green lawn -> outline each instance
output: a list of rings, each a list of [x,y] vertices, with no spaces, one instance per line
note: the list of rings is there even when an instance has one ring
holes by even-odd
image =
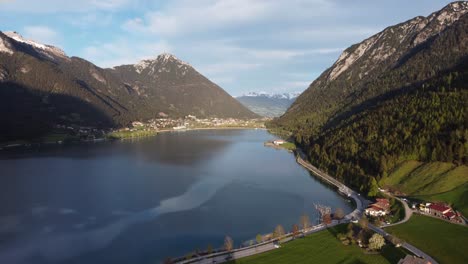
[[[157,134],[157,131],[153,130],[145,131],[146,130],[142,130],[128,131],[123,130],[119,131],[115,131],[107,135],[108,138],[113,139],[117,139],[134,138],[143,137],[152,136]]]
[[[422,162],[414,161],[410,160],[412,161],[407,161],[403,162],[397,166],[396,167],[389,175],[389,176],[384,178],[380,181],[380,185],[383,186],[390,185],[388,186],[393,186],[398,184],[413,171],[418,167],[421,166]]]
[[[419,199],[424,201],[441,202],[445,202],[451,204],[454,208],[454,209],[458,210],[462,212],[464,216],[468,217],[468,183],[466,183],[450,191],[438,194],[432,195],[426,195],[414,196],[414,198]]]
[[[444,221],[425,216],[422,216],[413,214],[413,215],[409,221],[403,224],[386,228],[386,231],[412,244],[425,252],[442,264],[463,263],[468,263],[468,227],[449,223]]]
[[[279,249],[234,261],[229,262],[230,264],[239,263],[251,264],[276,263],[356,263],[397,263],[399,259],[407,255],[401,250],[389,245],[387,245],[381,254],[371,255],[365,254],[364,251],[355,245],[344,246],[335,236],[338,232],[346,232],[346,225],[341,225],[311,235],[285,244]]]
[[[383,186],[391,186],[408,195],[431,195],[450,191],[455,188],[468,182],[468,167],[463,165],[458,167],[451,163],[441,162],[422,163],[417,161],[405,161],[399,165],[390,173],[388,177],[383,178],[379,183]]]
[[[284,143],[279,146],[288,150],[294,150],[296,149],[296,145],[294,143],[288,142],[286,142]]]

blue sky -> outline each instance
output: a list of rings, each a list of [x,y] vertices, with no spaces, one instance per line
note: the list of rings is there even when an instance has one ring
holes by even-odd
[[[203,74],[221,86],[232,95],[239,95],[251,91],[263,91],[275,93],[303,91],[322,72],[335,62],[342,50],[382,30],[388,26],[402,22],[419,15],[425,16],[443,7],[451,1],[405,0],[379,1],[371,0],[342,1],[326,0],[174,0],[170,1],[128,0],[77,0],[73,1],[55,0],[0,0],[0,31],[17,31],[25,37],[41,42],[58,46],[70,56],[82,57],[102,67],[110,67],[123,64],[132,64],[146,58],[153,58],[164,52],[169,52],[192,65]]]

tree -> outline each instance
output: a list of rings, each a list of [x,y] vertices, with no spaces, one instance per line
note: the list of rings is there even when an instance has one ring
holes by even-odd
[[[322,218],[322,222],[326,225],[327,225],[331,224],[332,220],[331,215],[329,214],[324,214]]]
[[[213,252],[213,246],[210,244],[208,244],[207,249],[207,253],[210,254]]]
[[[282,225],[277,225],[274,231],[273,235],[275,238],[279,238],[285,234],[284,227],[283,229]]]
[[[227,236],[226,235],[224,242],[224,247],[226,251],[232,251],[234,246],[234,243],[231,237]]]
[[[347,232],[346,234],[349,239],[353,240],[354,235],[354,231],[353,224],[351,223],[349,223],[347,227]]]
[[[367,229],[368,227],[368,223],[369,223],[367,218],[364,215],[359,221],[359,226],[363,229]]]
[[[379,192],[378,188],[379,188],[376,180],[375,177],[371,177],[371,181],[370,182],[368,196],[371,197],[375,197],[378,193]]]
[[[372,235],[372,236],[369,240],[369,249],[374,250],[380,250],[385,244],[385,240],[383,236],[379,234],[376,233]]]
[[[342,208],[336,208],[334,215],[334,218],[339,220],[343,218],[345,216],[344,212]]]
[[[300,224],[303,230],[304,232],[305,230],[305,229],[309,228],[311,224],[310,219],[308,215],[305,214],[301,216],[300,220]]]
[[[262,241],[263,243],[263,236],[261,234],[257,234],[256,239],[257,244],[261,243]]]
[[[297,224],[294,224],[292,228],[293,239],[294,238],[296,238],[299,234],[299,228]]]

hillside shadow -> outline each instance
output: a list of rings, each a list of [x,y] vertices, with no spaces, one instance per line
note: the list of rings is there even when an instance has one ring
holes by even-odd
[[[21,140],[29,140],[38,138],[46,134],[51,132],[54,124],[63,124],[67,125],[72,124],[102,128],[111,127],[116,125],[112,119],[99,109],[89,103],[71,95],[58,94],[41,91],[36,91],[26,86],[12,82],[0,82],[0,123],[0,141]]]

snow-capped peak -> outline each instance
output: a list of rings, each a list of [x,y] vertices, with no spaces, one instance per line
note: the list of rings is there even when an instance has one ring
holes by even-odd
[[[293,99],[299,96],[300,94],[300,92],[282,93],[274,94],[263,91],[259,91],[261,92],[249,92],[238,97],[264,97],[278,99],[289,99],[287,100]]]
[[[169,53],[163,53],[159,55],[158,56],[156,60],[161,62],[166,63],[172,61],[174,61],[182,65],[189,66],[190,66],[189,64],[179,59],[174,55]]]
[[[12,53],[13,55],[13,51],[11,47],[11,43],[6,39],[0,37],[0,52],[6,53],[11,55]]]
[[[3,33],[5,34],[5,35],[14,40],[18,42],[20,42],[29,45],[38,50],[44,52],[44,51],[50,54],[61,57],[67,57],[64,51],[54,46],[43,44],[32,40],[26,39],[23,37],[18,33],[14,31],[8,31]]]
[[[152,65],[157,65],[157,67],[163,67],[157,70],[160,72],[169,70],[164,67],[165,64],[172,62],[177,64],[179,69],[183,68],[184,72],[187,68],[187,67],[191,67],[191,65],[179,59],[175,56],[169,53],[162,53],[155,58],[153,59],[146,59],[142,60],[136,64],[133,65],[135,69],[136,72],[140,74],[142,72],[149,67],[155,67]],[[153,72],[155,71],[153,68]]]

